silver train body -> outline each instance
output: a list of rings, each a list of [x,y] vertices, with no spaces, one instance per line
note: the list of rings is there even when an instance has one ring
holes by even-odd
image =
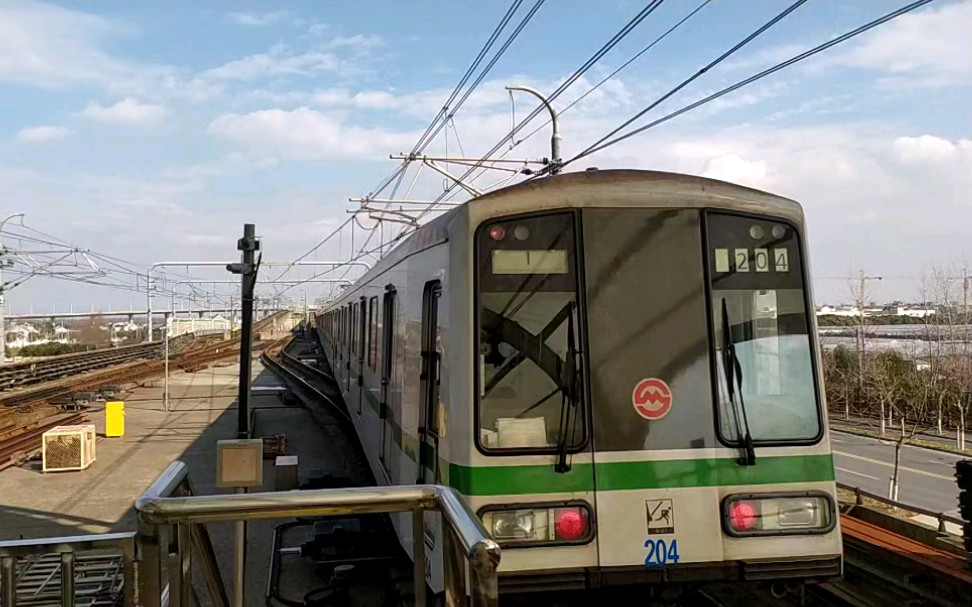
[[[375,476],[386,484],[439,483],[458,488],[503,548],[499,592],[722,580],[817,580],[842,574],[842,549],[811,291],[802,208],[789,199],[715,180],[661,172],[610,170],[566,174],[506,188],[461,204],[415,231],[314,319]],[[435,592],[443,588],[438,521],[430,521],[427,545],[429,582]],[[411,553],[410,518],[394,519],[404,548]]]

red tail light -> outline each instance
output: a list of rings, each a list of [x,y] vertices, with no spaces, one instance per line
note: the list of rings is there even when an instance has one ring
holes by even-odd
[[[570,541],[579,539],[583,537],[587,534],[588,523],[585,512],[582,508],[558,509],[555,514],[555,530],[557,538]]]
[[[489,231],[490,237],[494,240],[498,241],[504,239],[506,234],[506,229],[502,226],[492,226]]]
[[[731,504],[730,519],[732,527],[738,531],[744,531],[749,530],[755,527],[758,517],[758,513],[755,504],[750,501],[736,501]]]

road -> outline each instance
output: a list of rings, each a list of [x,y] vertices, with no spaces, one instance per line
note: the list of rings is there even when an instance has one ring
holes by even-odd
[[[954,476],[955,462],[965,458],[947,453],[917,447],[903,446],[901,451],[898,502],[958,517],[958,490]],[[892,442],[831,430],[831,442],[838,481],[884,496],[888,493],[889,482],[894,466],[894,446]]]

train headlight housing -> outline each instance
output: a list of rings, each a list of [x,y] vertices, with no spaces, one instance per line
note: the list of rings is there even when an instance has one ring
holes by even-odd
[[[484,526],[493,538],[503,546],[520,547],[543,545],[576,544],[588,543],[593,538],[594,532],[590,507],[584,502],[574,502],[567,504],[529,504],[494,506],[485,507],[479,512]]]
[[[732,536],[752,536],[830,533],[836,523],[834,500],[829,494],[822,492],[731,495],[722,500],[723,527],[726,533]]]

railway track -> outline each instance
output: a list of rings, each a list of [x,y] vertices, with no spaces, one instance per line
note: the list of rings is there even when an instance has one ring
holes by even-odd
[[[0,391],[6,391],[24,386],[48,382],[72,375],[136,360],[148,358],[159,355],[160,343],[149,343],[90,351],[56,356],[36,361],[22,362],[0,366]]]
[[[0,392],[0,413],[7,423],[0,422],[0,470],[40,451],[42,433],[56,426],[83,423],[84,413],[64,413],[57,407],[51,405],[49,401],[70,395],[77,391],[94,390],[110,385],[129,383],[160,376],[164,373],[165,361],[158,358],[144,357],[153,348],[158,351],[160,343],[127,347],[129,358],[114,358],[109,367],[96,364],[96,368],[77,366],[77,354],[45,360],[70,367],[74,370],[52,381],[34,382],[27,381],[26,387],[13,392]],[[214,362],[239,355],[240,338],[223,339],[214,335],[188,337],[173,345],[174,339],[170,344],[169,370],[177,369],[192,372]],[[255,334],[267,326],[276,317],[271,317],[254,324]],[[259,351],[268,346],[270,342],[254,343],[254,351]]]
[[[0,470],[7,468],[32,455],[39,450],[44,432],[58,426],[84,424],[87,420],[87,416],[81,412],[55,414],[10,431],[0,438]]]

